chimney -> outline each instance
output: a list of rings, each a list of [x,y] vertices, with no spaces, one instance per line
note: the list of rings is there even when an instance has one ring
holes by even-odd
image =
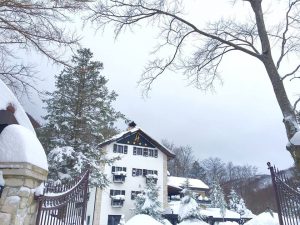
[[[133,121],[131,121],[128,125],[127,131],[128,131],[136,127],[136,123]]]

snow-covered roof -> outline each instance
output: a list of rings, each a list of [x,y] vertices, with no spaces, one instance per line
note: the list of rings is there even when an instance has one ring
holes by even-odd
[[[163,225],[163,224],[159,222],[152,217],[148,215],[143,214],[139,214],[134,216],[130,219],[129,219],[125,225]]]
[[[43,148],[41,144],[34,133],[30,130],[20,125],[14,124],[8,126],[4,128],[0,135],[0,162],[11,162],[9,163],[18,162],[27,162],[37,166],[46,170],[48,170],[48,165],[46,156]]]
[[[297,132],[293,135],[293,136],[290,141],[292,143],[290,144],[296,145],[300,145],[300,131],[299,131]]]
[[[113,142],[121,140],[137,132],[139,132],[143,135],[146,136],[149,141],[153,143],[154,147],[155,146],[169,157],[175,157],[175,155],[171,150],[167,148],[163,145],[154,139],[149,135],[142,130],[142,129],[138,127],[135,127],[131,129],[120,133],[106,140],[99,144],[100,148],[101,147],[105,146]]]
[[[6,110],[8,106],[12,106],[15,110],[14,115],[18,123],[19,124],[28,129],[35,134],[35,131],[30,121],[23,108],[15,96],[8,87],[4,84],[2,80],[0,78],[0,110]]]
[[[185,186],[184,185],[186,181],[187,178],[182,177],[168,176],[168,186],[171,186],[176,188],[180,188],[180,189]],[[190,178],[189,179],[190,188],[203,189],[209,189],[209,187],[202,181],[198,179],[194,179]]]

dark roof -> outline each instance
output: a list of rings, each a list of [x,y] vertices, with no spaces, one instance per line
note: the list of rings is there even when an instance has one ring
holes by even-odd
[[[143,136],[157,148],[165,154],[170,158],[174,158],[175,156],[175,155],[172,151],[167,148],[151,137],[149,135],[139,128],[133,128],[133,129],[126,131],[116,135],[109,139],[104,141],[105,142],[100,143],[99,147],[103,147],[110,144],[110,143],[122,140],[123,139],[128,137],[129,136],[138,132]]]

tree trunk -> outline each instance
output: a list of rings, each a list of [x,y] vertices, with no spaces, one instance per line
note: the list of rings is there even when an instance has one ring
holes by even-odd
[[[262,0],[249,0],[251,6],[255,14],[258,32],[261,43],[262,49],[262,53],[260,58],[264,65],[270,80],[278,103],[284,118],[283,120],[286,130],[287,137],[289,141],[293,136],[299,129],[299,126],[297,122],[295,112],[289,100],[282,80],[276,67],[272,56],[270,44],[268,35],[266,30],[261,4]],[[300,146],[287,145],[287,148],[290,152],[298,168],[300,168]]]

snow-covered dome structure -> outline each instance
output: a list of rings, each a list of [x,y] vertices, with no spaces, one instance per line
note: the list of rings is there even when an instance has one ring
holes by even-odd
[[[14,117],[18,124],[6,124],[1,126],[0,132],[0,163],[16,163],[25,162],[30,163],[43,169],[48,171],[47,159],[43,148],[37,137],[34,129],[30,121],[23,108],[15,96],[4,83],[0,79],[0,110],[5,111],[12,113]]]

